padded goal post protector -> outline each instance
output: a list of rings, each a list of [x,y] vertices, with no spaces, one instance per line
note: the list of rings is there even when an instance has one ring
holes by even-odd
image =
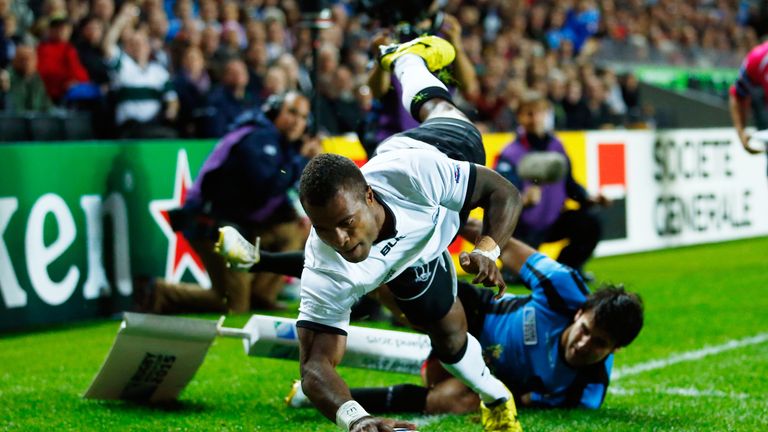
[[[215,336],[242,339],[246,356],[299,360],[299,347],[295,319],[253,315],[243,329],[222,327],[223,317],[217,321],[126,312],[114,343],[103,365],[83,397],[95,399],[120,399],[147,402],[162,402],[176,399],[202,364]],[[345,366],[419,375],[422,362],[429,356],[431,346],[428,335],[350,326],[346,352],[341,364]]]
[[[349,326],[347,345],[341,365],[352,367],[404,373],[418,375],[424,361],[432,350],[428,335],[353,326]],[[299,360],[298,340],[295,319],[257,315],[253,315],[239,334],[243,339],[246,354],[250,356]]]
[[[114,343],[104,363],[83,397],[95,399],[121,399],[148,402],[174,401],[192,378],[203,362],[208,350],[217,334],[217,322],[208,320],[134,313],[126,313]]]

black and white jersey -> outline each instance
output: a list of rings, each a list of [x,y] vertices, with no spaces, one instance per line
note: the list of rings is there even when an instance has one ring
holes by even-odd
[[[313,228],[305,248],[305,266],[301,279],[301,299],[298,319],[347,331],[351,307],[362,296],[394,278],[409,267],[421,266],[434,260],[445,251],[457,234],[460,224],[460,213],[469,202],[475,179],[475,164],[450,159],[434,147],[408,137],[396,136],[381,144],[376,155],[361,170],[379,200],[389,208],[394,216],[396,233],[393,237],[373,244],[369,255],[363,262],[353,263],[344,260],[333,248],[322,242]]]

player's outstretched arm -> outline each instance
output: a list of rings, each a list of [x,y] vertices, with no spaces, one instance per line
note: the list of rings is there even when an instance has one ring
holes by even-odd
[[[525,243],[511,237],[502,251],[502,261],[504,266],[518,274],[519,275],[527,259],[537,251]]]
[[[302,383],[302,389],[318,410],[329,419],[333,421],[346,430],[353,432],[369,432],[390,431],[395,427],[415,429],[415,425],[405,422],[399,422],[391,419],[377,418],[370,415],[358,404],[353,400],[347,385],[338,374],[335,368],[341,360],[345,350],[346,336],[330,333],[318,332],[299,326],[298,333],[300,348],[300,359]]]
[[[729,94],[729,109],[733,125],[737,133],[740,142],[746,151],[752,154],[760,153],[760,151],[749,146],[750,135],[745,130],[750,112],[750,100],[745,98],[741,99],[733,94]]]
[[[504,247],[501,248],[501,260],[504,267],[513,271],[518,274],[529,257],[537,251],[525,243],[518,240],[511,236]],[[477,219],[470,218],[462,229],[460,235],[472,243],[481,236],[483,222]]]
[[[469,273],[477,275],[472,283],[480,283],[488,287],[495,286],[499,287],[499,297],[506,287],[500,272],[495,264],[495,260],[500,256],[500,247],[506,244],[515,228],[522,207],[519,190],[508,181],[494,171],[482,166],[476,166],[476,183],[471,199],[471,208],[481,207],[485,210],[481,236],[475,242],[476,248],[470,253],[463,252],[460,256],[459,262],[463,269]]]

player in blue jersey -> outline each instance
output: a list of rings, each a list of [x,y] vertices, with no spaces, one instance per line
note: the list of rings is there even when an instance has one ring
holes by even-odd
[[[507,247],[512,253],[506,254],[505,264],[516,271],[526,286],[532,291],[532,295],[506,295],[497,301],[491,292],[478,289],[466,283],[459,284],[458,296],[464,306],[470,332],[479,340],[489,369],[506,384],[513,393],[518,404],[523,406],[600,408],[606,394],[615,351],[631,343],[643,325],[643,306],[640,297],[617,286],[608,286],[591,294],[586,285],[576,271],[549,258],[520,241],[510,239]],[[352,388],[352,396],[371,412],[413,411],[431,413],[462,413],[475,411],[479,403],[477,395],[445,371],[435,359],[429,358],[422,369],[425,386],[407,384],[381,388]],[[299,386],[295,385],[286,401],[293,406],[303,406],[305,402]]]

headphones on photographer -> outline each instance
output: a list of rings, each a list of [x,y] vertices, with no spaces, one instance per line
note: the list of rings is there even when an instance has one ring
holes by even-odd
[[[289,90],[282,93],[270,95],[262,105],[261,108],[262,112],[270,121],[274,123],[287,100],[292,100],[297,97],[303,97],[309,101],[309,98],[301,92],[294,90]],[[307,130],[311,131],[314,126],[314,121],[312,113],[310,111],[307,121]]]
[[[291,91],[287,91],[282,93],[270,95],[262,105],[261,109],[264,114],[270,121],[274,122],[279,114],[286,99],[290,93],[296,93]]]

